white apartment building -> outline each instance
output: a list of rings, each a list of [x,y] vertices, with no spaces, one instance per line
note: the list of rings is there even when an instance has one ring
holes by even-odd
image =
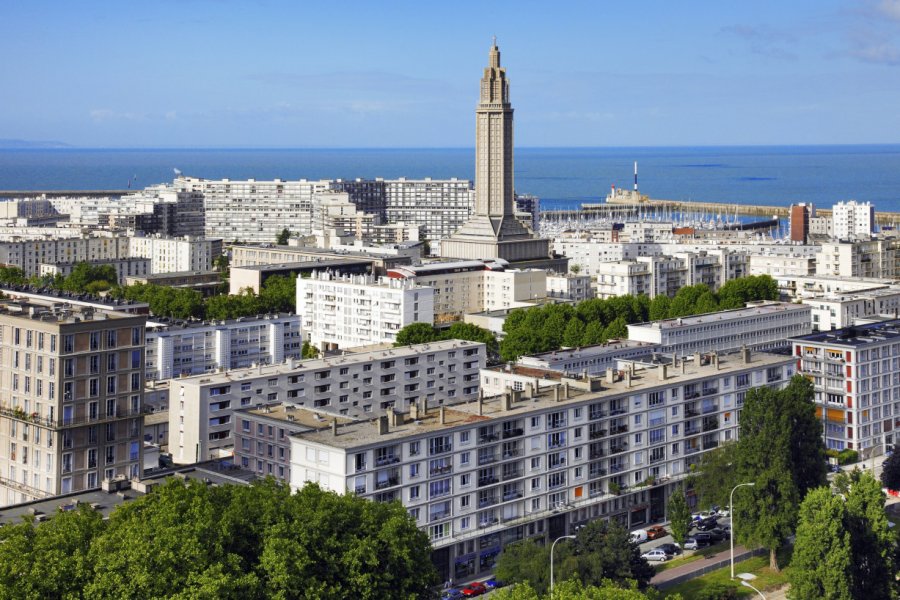
[[[752,305],[745,308],[639,324],[628,325],[628,340],[657,344],[659,352],[667,354],[675,353],[679,356],[688,356],[698,352],[729,352],[745,347],[757,350],[773,350],[786,347],[788,337],[808,334],[812,330],[811,307],[801,304],[772,302]]]
[[[611,342],[577,348],[570,348],[532,355],[521,356],[517,362],[517,366],[527,368],[539,369],[564,374],[568,376],[579,376],[585,373],[591,376],[604,375],[609,368],[616,368],[620,360],[636,360],[659,351],[659,344],[629,340],[619,340]],[[488,384],[482,378],[483,385]]]
[[[817,258],[816,275],[822,275],[859,278],[900,278],[900,239],[881,239],[877,240],[845,241],[826,242],[821,245]]]
[[[775,254],[767,253],[763,254],[753,254],[749,256],[749,275],[769,275],[776,279],[787,276],[807,276],[816,274],[816,260],[815,256]]]
[[[561,274],[547,273],[546,279],[547,297],[569,300],[578,302],[596,297],[595,292],[591,282],[591,277],[587,275]]]
[[[678,290],[687,285],[706,284],[713,292],[730,280],[747,275],[748,255],[742,251],[718,250],[703,250],[699,252],[677,252],[671,255],[642,256],[632,260],[598,263],[595,267],[597,294],[601,299],[629,294],[634,295],[645,294],[652,298],[658,295],[674,296]]]
[[[286,314],[271,314],[258,317],[245,317],[232,320],[195,322],[156,320],[148,322],[146,337],[146,366],[145,373],[148,380],[159,380],[207,373],[221,370],[238,369],[260,364],[278,364],[288,360],[302,358],[301,316]]]
[[[896,437],[893,432],[900,424],[900,321],[895,320],[790,338],[799,370],[814,383],[818,417],[822,419],[826,446],[833,450],[852,449],[860,451],[862,459],[879,454],[893,447]]]
[[[795,371],[792,357],[743,352],[706,364],[685,360],[677,369],[668,364],[631,364],[605,378],[566,379],[551,388],[527,386],[523,391],[437,409],[411,405],[409,411],[369,421],[340,424],[291,436],[291,488],[296,490],[310,481],[338,493],[350,493],[379,502],[401,501],[421,529],[428,533],[434,549],[432,557],[442,579],[465,579],[491,570],[498,553],[507,545],[527,537],[549,542],[596,518],[615,520],[630,529],[666,518],[666,502],[672,487],[696,466],[703,453],[737,437],[739,415],[747,390],[753,386],[783,387]]]
[[[148,258],[151,262],[151,274],[193,271],[210,271],[213,267],[213,262],[222,252],[222,239],[197,238],[190,236],[178,238],[155,235],[146,237],[138,236],[128,238],[130,256]]]
[[[881,278],[860,278],[820,275],[811,275],[809,276],[780,276],[776,278],[778,285],[783,297],[787,297],[796,300],[811,297],[836,294],[847,294],[873,290],[889,288],[894,284],[896,280]]]
[[[129,258],[129,238],[120,235],[107,232],[78,237],[55,237],[66,230],[53,230],[54,238],[49,236],[44,228],[44,236],[38,238],[4,241],[0,241],[0,264],[21,268],[28,277],[40,274],[41,264],[54,264],[116,260]]]
[[[324,350],[355,347],[394,342],[398,331],[407,325],[414,323],[434,324],[434,290],[403,279],[382,278],[378,279],[368,275],[338,275],[327,272],[314,272],[310,278],[297,277],[297,314],[301,317],[303,330],[312,345]]]
[[[547,271],[540,269],[516,269],[496,268],[489,264],[483,272],[483,285],[484,295],[482,310],[488,311],[530,306],[535,302],[548,296]]]
[[[474,192],[470,181],[457,179],[434,180],[427,178],[420,180],[410,180],[400,178],[395,180],[384,180],[385,206],[385,215],[388,222],[418,226],[426,239],[437,240],[449,237],[453,233],[470,218],[474,205]]]
[[[848,240],[856,238],[868,239],[875,230],[875,207],[869,202],[864,203],[851,200],[835,204],[832,208],[833,236],[840,240]]]
[[[897,318],[900,311],[900,288],[893,287],[876,289],[855,293],[826,295],[809,297],[802,300],[803,304],[810,306],[812,310],[813,331],[827,331],[851,326],[855,324],[856,319],[884,316]]]
[[[235,424],[235,410],[278,402],[304,407],[319,413],[314,419],[327,426],[324,416],[351,418],[363,414],[382,414],[389,408],[406,411],[410,404],[417,402],[435,407],[451,400],[470,401],[478,397],[479,372],[486,362],[486,347],[482,344],[457,340],[439,342],[310,360],[298,361],[171,380],[169,412],[169,449],[176,463],[184,464],[232,454],[236,438],[246,433],[242,424]]]

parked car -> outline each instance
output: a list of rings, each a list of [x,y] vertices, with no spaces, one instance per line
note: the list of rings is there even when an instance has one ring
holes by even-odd
[[[467,585],[462,591],[462,595],[467,598],[479,596],[487,592],[487,588],[484,583],[476,581]]]
[[[722,528],[717,527],[712,529],[705,533],[711,536],[711,539],[715,542],[721,541],[728,538],[729,534]]]
[[[716,513],[718,517],[726,518],[730,516],[730,511],[726,508],[719,508]]]
[[[686,539],[684,546],[684,550],[696,550],[705,545],[695,538],[691,537]]]
[[[646,529],[647,539],[654,540],[665,536],[669,533],[667,531],[664,527],[656,525],[658,526],[651,526]]]
[[[677,544],[673,543],[663,543],[655,548],[660,549],[668,554],[673,555],[681,554],[682,552],[681,548]]]
[[[670,556],[662,550],[656,548],[642,554],[641,557],[648,561],[657,561],[664,562],[669,560]]]
[[[641,529],[630,532],[630,540],[634,543],[639,544],[644,542],[648,540],[648,534],[647,530]]]
[[[464,597],[461,588],[450,588],[442,592],[440,596],[441,600],[460,600]]]
[[[716,541],[714,537],[710,533],[706,532],[697,532],[693,537],[702,545],[710,545]]]
[[[715,517],[717,513],[715,510],[707,510],[697,513],[692,513],[691,517],[693,521],[700,521],[711,517]]]
[[[696,524],[696,528],[701,531],[708,531],[713,529],[717,527],[718,525],[716,518],[712,517],[708,517],[700,521]]]
[[[505,585],[503,582],[499,581],[493,576],[484,582],[485,586],[490,590],[499,588]]]

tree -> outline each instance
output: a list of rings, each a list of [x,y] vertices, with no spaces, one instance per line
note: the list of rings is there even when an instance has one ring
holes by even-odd
[[[584,585],[576,579],[571,579],[564,581],[556,581],[552,597],[548,594],[541,595],[528,582],[498,590],[491,595],[492,600],[649,600],[659,598],[658,594],[650,592],[645,593],[637,589],[635,585],[621,586],[611,581],[606,581],[599,585]],[[680,600],[681,595],[667,595],[666,600]]]
[[[808,491],[827,484],[827,476],[828,470],[824,445],[822,441],[822,423],[816,416],[816,410],[814,402],[814,389],[811,381],[797,374],[791,380],[786,388],[780,391],[782,417],[786,420],[786,426],[790,434],[789,442],[791,471],[800,496],[804,497]]]
[[[296,313],[296,285],[297,275],[293,274],[289,276],[274,275],[266,279],[261,288],[259,296],[259,306],[263,312],[270,313],[278,313],[282,312],[291,313]]]
[[[583,336],[581,342],[582,346],[596,345],[597,344],[605,343],[607,339],[604,334],[605,329],[601,321],[595,320],[588,323],[584,330]]]
[[[576,264],[571,264],[569,269],[572,274],[578,275],[581,269],[580,265]]]
[[[666,294],[661,294],[656,296],[651,300],[649,310],[649,318],[651,321],[662,320],[668,318],[670,312],[671,300]]]
[[[288,241],[291,236],[291,232],[286,227],[276,236],[276,244],[281,245],[287,245]]]
[[[719,506],[726,506],[729,501],[730,492],[739,481],[735,469],[737,446],[735,442],[726,442],[716,448],[701,455],[696,474],[692,479],[693,487],[702,507]]]
[[[11,285],[24,285],[27,281],[23,270],[19,267],[3,266],[0,269],[0,283]]]
[[[668,517],[670,521],[670,530],[674,541],[680,545],[683,545],[690,530],[692,518],[690,509],[687,502],[683,487],[678,484],[669,497],[668,506]]]
[[[891,490],[900,490],[900,443],[894,446],[892,454],[883,462],[882,467],[881,481],[884,486]]]
[[[314,359],[319,357],[319,349],[308,342],[310,341],[304,341],[301,351],[301,355],[303,359]]]
[[[499,350],[499,346],[495,336],[492,332],[476,325],[468,323],[459,322],[452,325],[441,335],[441,339],[456,339],[482,343],[486,345],[489,362],[493,362],[498,354]]]
[[[508,584],[512,583],[529,585],[539,594],[545,594],[549,587],[549,558],[550,548],[546,545],[538,545],[534,540],[530,539],[505,546],[498,557],[494,569],[495,576],[500,580]],[[555,565],[559,565],[561,560],[571,553],[571,544],[567,544],[565,540],[557,545],[554,552]],[[559,577],[559,570],[553,574]]]
[[[800,507],[798,524],[790,574],[791,587],[788,593],[790,598],[802,599],[815,598],[838,600],[852,600],[850,581],[852,561],[849,532],[845,529],[846,507],[842,498],[833,494],[828,488],[822,487],[809,492]]]
[[[891,598],[896,584],[895,577],[897,570],[896,552],[897,542],[896,536],[890,527],[884,508],[885,496],[877,480],[868,472],[857,471],[849,492],[846,496],[846,527],[850,534],[852,562],[851,594],[852,598]]]
[[[577,316],[571,319],[570,319],[562,335],[562,345],[568,347],[576,347],[581,345],[582,337],[584,333],[584,324]]]
[[[221,254],[214,259],[212,263],[214,269],[226,275],[230,267],[230,257],[226,254]]]
[[[91,265],[86,262],[80,262],[74,266],[70,274],[55,283],[63,290],[76,293],[95,293],[108,290],[118,282],[118,275],[113,265]]]
[[[624,339],[628,337],[627,323],[625,319],[620,316],[614,320],[604,329],[603,336],[606,340],[617,339]]]
[[[394,346],[406,346],[415,344],[428,343],[435,341],[439,339],[439,335],[436,329],[430,324],[422,322],[409,324],[398,331],[394,342]]]

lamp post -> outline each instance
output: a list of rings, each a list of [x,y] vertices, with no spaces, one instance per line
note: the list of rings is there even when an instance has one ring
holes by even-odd
[[[552,594],[554,586],[554,552],[556,543],[563,539],[574,539],[577,537],[574,535],[563,535],[558,538],[553,542],[551,546],[550,561],[550,593],[552,598]]]
[[[764,600],[766,600],[766,598],[761,591],[754,587],[750,582],[751,580],[757,577],[751,573],[741,573],[737,576],[741,579],[741,585],[749,588],[756,592]]]
[[[731,516],[730,545],[730,565],[731,579],[734,579],[735,575],[734,570],[734,542],[735,520],[735,513],[733,503],[733,495],[736,489],[745,486],[754,486],[756,482],[750,482],[746,483],[742,483],[737,485],[731,490],[730,495],[729,508]]]

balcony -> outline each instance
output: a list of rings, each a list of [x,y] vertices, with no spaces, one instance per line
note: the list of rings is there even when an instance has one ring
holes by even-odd
[[[589,454],[589,457],[591,460],[601,458],[605,456],[605,453],[603,449],[592,449]]]
[[[430,476],[434,476],[447,474],[452,472],[452,465],[444,465],[446,466],[431,468],[429,471]]]
[[[499,503],[498,496],[493,495],[491,496],[479,498],[478,503],[478,508],[483,508],[491,506]]]
[[[507,439],[523,435],[524,431],[522,428],[515,428],[511,429],[505,429],[502,435],[503,439]]]
[[[589,432],[589,439],[593,440],[602,438],[607,435],[607,430],[603,429],[598,430],[593,430]]]
[[[614,464],[610,465],[610,472],[615,473],[621,472],[625,469],[625,465],[623,464]]]
[[[690,427],[686,426],[684,429],[684,435],[687,436],[696,435],[701,433],[701,428],[695,425]]]
[[[354,490],[355,494],[358,495],[362,495],[366,493],[366,487],[364,486],[356,486]]]
[[[433,513],[429,515],[429,522],[433,522],[447,518],[451,516],[451,511],[446,509],[445,511],[441,511]]]
[[[607,470],[600,468],[598,469],[591,469],[589,472],[589,479],[593,479],[605,476],[607,475]]]
[[[716,439],[712,441],[708,441],[704,442],[703,447],[704,450],[707,450],[712,449],[718,447],[719,443]]]
[[[597,410],[599,411],[591,411],[589,417],[590,420],[596,420],[608,417],[607,411]]]
[[[494,442],[499,440],[499,435],[495,433],[488,434],[479,436],[479,443],[483,444],[486,443]]]
[[[703,396],[707,396],[715,394],[717,394],[719,390],[718,387],[709,387],[707,388],[703,388],[702,393]]]
[[[518,499],[523,497],[523,493],[519,490],[515,490],[513,491],[505,492],[503,495],[503,500],[504,502]]]
[[[503,472],[502,477],[504,481],[517,478],[523,475],[525,473],[521,470],[516,470]]]
[[[478,478],[478,487],[482,487],[499,483],[498,477],[489,477]]]
[[[609,416],[614,416],[626,414],[627,410],[624,408],[615,408],[610,410],[609,414],[611,415]]]
[[[717,404],[711,404],[709,405],[704,405],[702,409],[702,413],[706,414],[718,411],[719,409],[719,405]]]
[[[691,400],[696,399],[700,397],[700,392],[693,390],[691,391],[685,391],[685,392],[684,396],[685,400]]]
[[[702,428],[703,432],[707,432],[715,430],[719,428],[719,424],[717,420],[715,421],[704,421]]]
[[[506,460],[519,457],[524,453],[519,449],[513,449],[502,452],[502,460]]]
[[[381,480],[376,482],[375,487],[378,490],[380,490],[395,486],[399,484],[399,477],[390,477],[385,480]]]
[[[478,465],[481,466],[497,462],[498,458],[497,454],[490,453],[492,454],[479,454],[478,459]]]
[[[558,461],[549,465],[547,468],[551,470],[561,468],[566,466],[566,459],[562,459]]]
[[[684,414],[685,418],[689,418],[696,417],[700,415],[700,412],[693,407],[689,408],[685,408],[684,410]]]
[[[396,456],[392,455],[387,455],[389,456],[376,457],[375,462],[376,466],[383,466],[398,463],[400,462],[400,458]]]
[[[627,425],[618,425],[620,426],[613,427],[610,429],[610,433],[613,434],[619,434],[626,433],[630,430],[629,429]]]
[[[686,455],[690,455],[698,452],[702,449],[698,446],[694,446],[696,447],[686,447],[684,451]]]

